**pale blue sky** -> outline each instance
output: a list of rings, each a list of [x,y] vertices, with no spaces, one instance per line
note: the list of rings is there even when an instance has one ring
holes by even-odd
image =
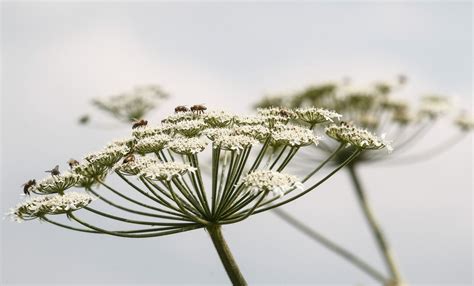
[[[461,104],[472,106],[472,3],[407,3],[370,2],[240,3],[22,3],[2,3],[2,188],[2,213],[18,202],[21,184],[30,177],[39,177],[51,166],[97,149],[112,139],[127,136],[129,130],[100,131],[78,127],[75,120],[87,108],[90,98],[127,90],[136,84],[159,83],[174,97],[159,110],[167,113],[178,104],[206,103],[210,107],[245,112],[263,93],[288,92],[318,81],[351,76],[358,84],[375,79],[388,79],[401,72],[411,77],[406,96],[434,91],[456,96]],[[413,284],[469,284],[472,278],[472,139],[466,139],[450,152],[428,162],[404,167],[365,167],[363,177],[376,210],[387,231],[406,279]],[[17,225],[6,220],[2,222],[1,282],[6,283],[80,283],[227,283],[227,279],[206,233],[202,230],[158,239],[137,241],[75,233],[34,222]],[[374,282],[345,262],[291,229],[268,212],[224,229],[229,243],[250,283],[316,283],[369,284]],[[341,173],[317,192],[289,206],[289,210],[376,264],[380,261],[366,227],[356,206],[345,174]],[[443,139],[450,130],[445,126],[425,140],[420,148]]]

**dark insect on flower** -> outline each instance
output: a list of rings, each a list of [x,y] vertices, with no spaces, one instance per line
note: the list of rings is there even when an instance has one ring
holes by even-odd
[[[133,123],[135,124],[132,125],[132,129],[134,129],[139,127],[143,127],[147,125],[148,123],[148,121],[143,119],[140,120]]]
[[[135,156],[132,154],[128,154],[123,160],[122,164],[126,164],[132,162],[136,161],[135,160]]]
[[[181,106],[178,106],[174,109],[175,113],[184,112],[186,112],[190,110],[185,106],[179,105]]]
[[[35,185],[36,185],[36,180],[34,179],[30,180],[28,180],[25,184],[21,185],[23,186],[23,191],[25,195],[30,195],[30,188]]]
[[[45,171],[45,172],[50,173],[51,173],[52,176],[56,176],[60,175],[59,166],[60,165],[56,165],[53,169]]]
[[[205,110],[207,110],[207,107],[203,106],[205,105],[199,104],[198,105],[194,105],[189,109],[193,112],[197,112],[195,113],[200,114],[204,113]]]
[[[71,169],[76,166],[80,164],[79,163],[78,161],[74,159],[69,159],[71,160],[67,160],[69,161],[67,162],[69,166]]]
[[[283,117],[287,117],[285,118],[291,117],[291,113],[286,110],[282,109],[279,111],[279,115]]]

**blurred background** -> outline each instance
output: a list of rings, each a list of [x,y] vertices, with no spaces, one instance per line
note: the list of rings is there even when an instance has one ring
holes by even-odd
[[[172,97],[147,119],[152,123],[171,113],[176,105],[206,104],[210,108],[217,108],[235,112],[251,112],[251,106],[265,94],[296,91],[310,84],[347,77],[360,84],[389,79],[400,73],[408,75],[409,82],[403,93],[407,96],[415,96],[430,92],[453,95],[458,103],[472,110],[472,2],[392,3],[330,3],[326,2],[276,3],[28,3],[2,2],[1,7],[2,40],[1,105],[1,212],[5,213],[20,200],[21,184],[31,177],[40,178],[57,163],[64,170],[70,157],[79,158],[112,140],[130,135],[129,125],[113,129],[95,129],[78,125],[77,118],[89,109],[91,98],[126,91],[139,84],[159,84]],[[362,178],[374,207],[395,252],[405,278],[411,284],[472,284],[472,191],[473,153],[471,136],[450,151],[423,163],[397,166],[373,165],[362,168]],[[6,219],[1,222],[1,284],[16,284],[188,284],[229,283],[207,233],[201,230],[156,239],[133,240],[76,233],[38,222],[16,224]],[[335,284],[366,285],[375,283],[354,267],[294,230],[268,211],[236,225],[224,227],[225,236],[250,284]],[[383,269],[381,260],[353,196],[347,175],[341,172],[316,191],[284,208],[317,229]],[[452,127],[447,125],[431,133],[417,149],[442,140]]]

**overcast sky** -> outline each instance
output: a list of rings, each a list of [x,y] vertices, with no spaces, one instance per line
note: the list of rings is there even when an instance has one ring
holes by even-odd
[[[410,81],[404,96],[416,96],[430,91],[451,95],[469,110],[472,104],[472,3],[317,3],[85,3],[72,4],[50,3],[2,3],[2,61],[1,118],[2,122],[1,197],[2,214],[19,201],[20,186],[27,178],[44,176],[43,171],[59,163],[65,169],[67,160],[96,150],[112,139],[129,135],[128,127],[114,130],[99,130],[77,126],[76,118],[89,109],[89,99],[127,90],[138,84],[154,83],[162,85],[173,97],[155,114],[156,121],[178,104],[204,103],[209,107],[244,112],[264,94],[288,92],[328,79],[337,80],[349,75],[357,84],[379,79],[390,79],[400,73],[408,74]],[[450,151],[424,163],[405,166],[368,166],[360,170],[370,198],[400,262],[402,273],[410,284],[470,284],[472,277],[472,138],[466,138]],[[201,230],[156,239],[132,240],[75,233],[37,222],[15,224],[6,219],[1,224],[1,282],[7,284],[88,284],[185,283],[189,284],[228,283],[226,275],[206,233]],[[371,284],[372,280],[344,261],[290,228],[269,212],[225,228],[225,234],[244,273],[251,284],[300,283]],[[316,191],[285,208],[383,269],[380,259],[353,196],[346,173],[342,172]],[[447,124],[440,127],[418,146],[418,151],[443,140],[453,132]]]

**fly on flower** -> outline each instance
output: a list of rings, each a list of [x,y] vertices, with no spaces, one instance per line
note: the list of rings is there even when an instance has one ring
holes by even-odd
[[[23,187],[23,192],[24,194],[29,196],[31,194],[30,191],[31,188],[36,185],[36,180],[34,179],[30,179],[32,180],[29,180],[21,186]]]
[[[53,176],[57,176],[60,175],[59,166],[60,165],[56,165],[53,169],[44,171],[48,173],[49,173]]]
[[[191,106],[190,110],[193,112],[196,112],[198,114],[203,114],[207,109],[207,107],[202,104],[198,104]]]

